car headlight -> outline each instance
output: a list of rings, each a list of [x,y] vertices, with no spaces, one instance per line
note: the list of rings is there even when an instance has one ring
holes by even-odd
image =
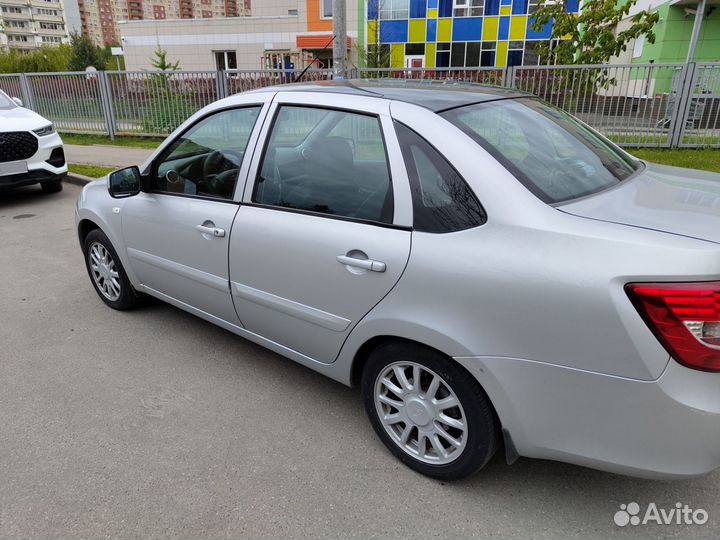
[[[32,131],[36,134],[36,135],[40,137],[49,135],[55,132],[55,128],[53,124],[52,123],[48,125],[38,129]]]

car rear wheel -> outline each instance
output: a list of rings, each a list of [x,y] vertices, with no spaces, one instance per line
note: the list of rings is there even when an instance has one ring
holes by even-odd
[[[41,183],[41,187],[44,193],[53,193],[61,191],[63,188],[62,180],[53,180],[53,181]]]
[[[140,299],[132,287],[118,256],[107,236],[100,229],[95,229],[86,236],[84,243],[84,250],[86,267],[92,283],[97,293],[104,302],[113,309],[123,310],[132,308],[138,304]]]
[[[362,393],[367,414],[375,431],[391,452],[409,467],[425,475],[442,480],[457,480],[474,474],[488,462],[498,448],[500,440],[499,422],[493,407],[481,386],[468,372],[449,358],[429,348],[413,343],[393,342],[381,345],[372,352],[364,368],[362,378]]]

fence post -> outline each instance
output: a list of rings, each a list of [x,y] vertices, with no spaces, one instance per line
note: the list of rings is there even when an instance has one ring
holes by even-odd
[[[101,104],[109,137],[114,140],[116,133],[116,128],[112,103],[112,99],[111,90],[107,74],[104,70],[97,72],[99,77],[98,81],[101,100]]]
[[[516,66],[511,66],[504,69],[503,86],[507,88],[515,88]]]
[[[23,103],[25,107],[32,110],[36,110],[35,106],[35,102],[31,84],[27,74],[22,72],[20,75],[20,84],[22,96]]]
[[[681,73],[678,91],[676,95],[676,102],[673,110],[669,129],[670,141],[670,148],[677,148],[681,143],[691,105],[696,75],[696,64],[692,62],[683,66]]]
[[[225,70],[217,70],[215,74],[216,80],[216,86],[217,98],[220,99],[227,97],[228,93],[226,73]]]

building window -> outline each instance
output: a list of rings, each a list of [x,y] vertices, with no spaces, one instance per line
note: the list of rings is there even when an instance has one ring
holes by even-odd
[[[480,66],[485,67],[491,67],[495,66],[496,50],[496,42],[492,41],[493,42],[486,42],[482,43],[481,49]]]
[[[534,66],[539,65],[538,42],[527,41],[525,44],[525,49],[523,61],[523,65]]]
[[[478,16],[483,16],[485,0],[454,0],[453,13],[455,17]]]
[[[645,40],[645,36],[642,35],[635,39],[632,54],[632,58],[639,58],[642,56],[644,47]]]
[[[333,14],[333,0],[321,0],[321,17],[327,19],[332,18]]]
[[[510,41],[508,47],[508,51],[507,66],[509,67],[522,65],[524,44],[522,41]]]
[[[379,19],[409,19],[409,6],[410,0],[382,0],[380,4],[379,15]]]
[[[237,69],[236,51],[215,51],[214,54],[215,58],[216,68],[219,70]]]
[[[436,61],[436,65],[438,68],[443,67],[450,67],[450,59],[451,43],[438,43],[437,46]]]

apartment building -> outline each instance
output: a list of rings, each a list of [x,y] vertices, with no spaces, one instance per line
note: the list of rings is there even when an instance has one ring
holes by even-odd
[[[235,18],[204,18],[200,20],[132,20],[119,24],[127,70],[152,69],[151,60],[158,45],[167,51],[170,61],[180,61],[182,70],[245,69],[284,69],[303,67],[311,63],[316,67],[332,67],[332,0],[255,0],[252,5],[252,16]],[[348,53],[351,63],[358,64],[358,50],[364,46],[358,41],[364,18],[357,0],[347,0]]]
[[[238,17],[250,15],[250,0],[70,0],[78,2],[82,26],[82,32],[99,45],[120,44],[120,37],[118,25],[121,21],[130,21],[149,20],[153,21],[227,17]]]
[[[36,49],[43,45],[56,45],[69,42],[69,36],[62,0],[0,0],[0,50],[16,49],[21,50],[31,50]]]

